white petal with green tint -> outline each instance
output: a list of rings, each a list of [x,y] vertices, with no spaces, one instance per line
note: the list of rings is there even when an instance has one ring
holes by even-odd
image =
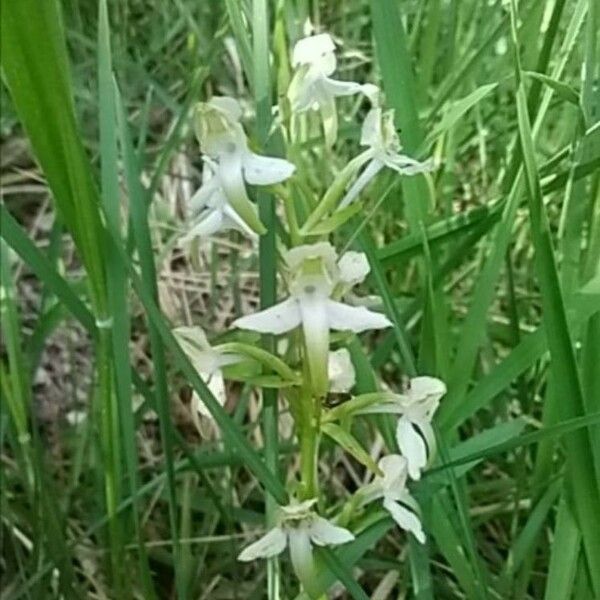
[[[275,556],[281,553],[285,548],[287,544],[287,534],[279,527],[275,527],[257,541],[246,548],[238,555],[238,560],[245,562],[251,561],[260,558],[267,558]]]
[[[388,511],[394,520],[398,524],[400,528],[413,534],[420,543],[425,543],[426,538],[420,521],[417,515],[401,504],[388,498],[384,498],[383,504],[384,508]]]
[[[248,151],[243,158],[244,177],[247,182],[252,185],[269,185],[281,182],[289,178],[295,172],[295,166],[287,160],[263,156]]]
[[[266,231],[258,216],[257,208],[249,199],[246,191],[242,168],[242,156],[240,152],[236,151],[225,153],[220,157],[219,164],[219,168],[217,173],[225,194],[229,203],[244,222],[256,233],[260,235]]]
[[[301,314],[297,299],[293,297],[291,297],[274,306],[259,312],[239,318],[232,323],[233,327],[255,331],[262,333],[270,333],[278,335],[289,331],[300,325],[301,321]]]
[[[335,525],[323,517],[315,516],[309,527],[309,531],[310,537],[313,543],[319,546],[338,545],[352,541],[356,538],[349,530]]]
[[[355,333],[359,333],[371,329],[378,329],[390,327],[392,324],[386,316],[369,310],[364,307],[356,307],[331,300],[327,300],[327,313],[329,325],[331,329],[342,331],[351,331]]]
[[[404,416],[398,420],[396,433],[396,437],[399,448],[403,456],[406,457],[408,465],[408,471],[411,478],[416,480],[420,479],[421,470],[427,465],[428,459],[428,450],[427,445],[419,433],[416,425]]]

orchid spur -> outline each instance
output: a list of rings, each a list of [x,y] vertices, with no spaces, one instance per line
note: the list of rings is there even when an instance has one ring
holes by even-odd
[[[361,332],[370,329],[379,329],[391,326],[391,322],[383,315],[364,308],[349,305],[334,299],[334,295],[342,293],[366,276],[363,260],[337,260],[337,253],[328,242],[299,246],[287,251],[286,262],[290,273],[289,284],[290,296],[279,304],[254,314],[242,317],[233,322],[233,326],[263,333],[284,334],[302,325],[305,349],[313,392],[318,397],[323,397],[328,392],[328,376],[327,372],[330,330]]]
[[[210,219],[207,225],[205,220],[206,230],[214,232],[233,223],[240,229],[244,231],[250,230],[257,234],[263,234],[265,229],[258,216],[257,208],[247,196],[246,183],[253,185],[269,185],[281,182],[289,178],[296,169],[293,164],[283,159],[262,156],[252,152],[248,147],[247,139],[241,124],[242,110],[237,100],[229,97],[213,97],[209,102],[197,104],[195,114],[195,128],[202,152],[210,159],[215,176],[205,182],[196,195],[196,201],[199,208],[205,206],[210,210],[205,219]]]
[[[328,147],[333,146],[337,137],[338,121],[334,97],[351,95],[361,92],[363,88],[361,84],[349,81],[339,81],[330,78],[336,68],[335,45],[330,35],[326,33],[322,33],[301,39],[295,45],[292,55],[292,64],[297,70],[289,86],[288,95],[293,113],[300,113],[313,109],[320,111],[326,143]]]
[[[314,512],[313,507],[317,500],[313,498],[299,503],[295,502],[287,506],[279,507],[279,513],[278,524],[258,540],[243,550],[237,559],[245,562],[260,558],[266,558],[276,556],[289,547],[292,565],[297,576],[307,591],[314,589],[315,567],[313,553],[313,545],[322,546],[339,545],[354,540],[354,535],[346,529],[335,525]]]

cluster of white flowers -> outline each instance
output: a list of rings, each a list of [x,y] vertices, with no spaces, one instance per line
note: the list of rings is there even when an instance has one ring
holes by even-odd
[[[351,398],[356,376],[348,350],[343,347],[331,352],[331,331],[359,333],[388,327],[393,324],[382,314],[358,305],[350,290],[365,279],[371,269],[365,254],[349,251],[340,256],[329,241],[299,244],[284,251],[281,272],[287,298],[269,308],[237,319],[232,327],[267,334],[282,335],[297,330],[301,333],[302,345],[300,374],[293,373],[287,378],[304,391],[297,398],[308,398],[310,406],[319,405],[319,410],[310,416],[310,427],[319,427],[320,420],[332,422],[339,417],[387,413],[398,416],[397,437],[399,453],[381,457],[371,481],[355,493],[353,505],[358,511],[378,499],[401,528],[411,533],[422,543],[425,539],[417,504],[407,488],[409,478],[417,481],[430,460],[436,443],[430,421],[446,388],[440,380],[430,377],[415,377],[401,395],[384,392]],[[369,182],[386,166],[404,176],[428,172],[432,166],[404,155],[394,125],[394,112],[381,108],[381,94],[376,86],[332,79],[337,66],[333,39],[325,33],[299,40],[292,53],[292,64],[295,70],[287,95],[294,118],[318,110],[326,147],[333,147],[339,131],[335,97],[363,94],[372,105],[363,123],[360,144],[367,147],[338,179],[337,194],[327,192],[321,206],[306,220],[314,226],[327,213],[341,210],[356,202]],[[198,105],[195,115],[196,132],[204,158],[203,185],[190,201],[192,223],[183,238],[184,243],[196,237],[204,238],[228,229],[236,229],[252,238],[266,232],[247,193],[247,185],[270,185],[282,182],[293,176],[296,167],[285,159],[262,156],[251,151],[241,122],[242,112],[239,102],[229,97],[216,97]],[[354,540],[353,533],[316,513],[317,491],[305,489],[298,499],[280,508],[277,525],[238,556],[241,561],[274,556],[289,548],[293,568],[308,593],[315,573],[312,546],[338,545]],[[222,369],[244,360],[231,344],[213,349],[199,327],[181,327],[174,331],[182,347],[221,405],[226,401]],[[328,411],[323,400],[331,393],[343,394],[352,399]],[[192,401],[195,418],[211,416],[202,402],[195,394]],[[304,435],[303,426],[298,425],[298,437]],[[274,356],[267,360],[282,362]]]

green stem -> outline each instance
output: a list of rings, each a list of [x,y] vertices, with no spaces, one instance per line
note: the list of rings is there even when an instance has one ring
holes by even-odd
[[[305,500],[318,497],[318,457],[319,435],[320,407],[319,401],[315,399],[308,388],[301,393],[302,411],[302,422],[299,429],[300,455],[301,487],[300,499]]]

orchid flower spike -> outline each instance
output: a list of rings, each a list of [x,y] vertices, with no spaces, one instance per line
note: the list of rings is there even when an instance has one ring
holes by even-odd
[[[435,450],[435,435],[431,425],[432,418],[439,405],[440,399],[446,394],[446,385],[436,377],[422,376],[411,379],[408,389],[402,394],[392,394],[386,395],[385,400],[378,404],[367,407],[358,413],[363,414],[388,413],[400,415],[397,426],[396,435],[399,448],[402,454],[406,458],[408,472],[411,478],[415,480],[420,479],[421,473],[431,459]]]
[[[338,122],[335,101],[335,97],[355,94],[362,91],[362,85],[355,82],[338,81],[330,78],[337,66],[334,41],[329,34],[323,33],[301,39],[295,45],[292,55],[292,66],[298,68],[288,88],[288,95],[291,105],[292,111],[299,113],[312,109],[320,111],[323,125],[326,143],[329,148],[333,145],[337,137]]]
[[[334,393],[347,393],[353,388],[356,382],[356,373],[349,352],[346,348],[341,348],[335,351],[329,352],[328,365],[329,392]]]
[[[316,514],[312,508],[316,502],[316,498],[299,503],[294,503],[280,508],[277,526],[272,529],[265,535],[242,551],[237,559],[245,562],[260,558],[268,558],[280,554],[289,546],[291,560],[294,570],[300,581],[308,591],[314,587],[315,568],[313,554],[313,545],[322,546],[328,546],[344,544],[354,539],[354,535],[346,529],[335,525],[326,519]]]
[[[190,327],[184,326],[173,329],[173,334],[192,364],[221,406],[225,405],[226,397],[225,386],[221,368],[241,361],[244,357],[234,354],[224,354],[211,347],[203,330],[198,326]],[[212,415],[195,391],[192,397],[192,418],[197,428],[201,429],[198,415],[212,419]]]
[[[246,183],[253,185],[268,185],[278,183],[290,177],[295,169],[293,164],[283,159],[262,156],[249,151],[246,135],[241,124],[242,110],[237,100],[229,97],[213,97],[209,102],[197,104],[195,115],[195,128],[202,152],[213,161],[214,177],[208,180],[197,193],[195,202],[199,207],[206,206],[214,209],[208,216],[213,220],[208,229],[213,228],[220,215],[224,214],[241,228],[240,220],[244,225],[244,230],[249,229],[258,235],[267,231],[259,219],[256,206],[249,200],[246,189]],[[220,210],[214,210],[215,205],[220,206]],[[236,214],[236,218],[232,218],[232,212]],[[226,211],[223,202],[228,205]]]
[[[256,239],[257,235],[239,215],[229,202],[222,186],[216,174],[218,167],[215,162],[207,157],[204,162],[203,177],[203,184],[200,188],[191,198],[189,202],[189,212],[193,222],[185,235],[181,239],[181,244],[186,244],[196,237],[206,238],[222,231],[234,229],[239,231],[251,239]]]
[[[263,333],[282,334],[302,325],[305,349],[313,391],[318,398],[324,396],[328,390],[328,372],[329,330],[360,332],[370,329],[386,328],[393,325],[385,316],[362,307],[356,307],[331,299],[335,292],[342,291],[361,281],[366,275],[363,261],[341,259],[338,263],[336,251],[327,241],[315,244],[299,246],[288,251],[286,260],[290,273],[289,287],[290,297],[278,304],[255,314],[242,317],[233,322],[233,326]]]
[[[360,144],[369,147],[368,151],[371,156],[371,160],[347,192],[339,206],[340,210],[354,202],[361,192],[380,170],[386,167],[390,168],[403,175],[413,175],[430,171],[434,168],[431,160],[421,162],[400,153],[402,147],[394,125],[394,110],[383,111],[378,102],[373,95],[374,105],[365,118],[363,123]]]
[[[383,475],[377,476],[372,482],[359,489],[357,494],[363,506],[379,498],[383,498],[383,506],[402,529],[413,534],[420,543],[425,543],[425,537],[419,515],[419,508],[416,500],[412,497],[407,488],[408,463],[405,457],[398,455],[389,455],[381,458],[377,464]]]

